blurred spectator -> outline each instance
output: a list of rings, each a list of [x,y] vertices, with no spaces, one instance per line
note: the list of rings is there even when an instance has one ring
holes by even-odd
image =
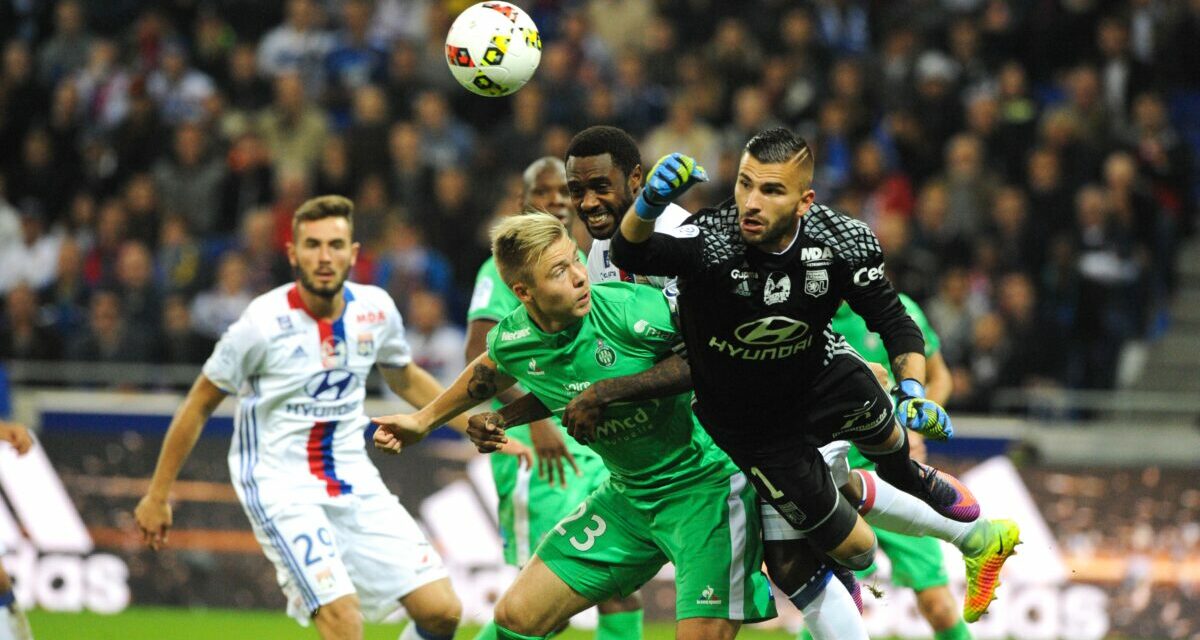
[[[327,127],[325,119],[319,109],[308,101],[305,95],[301,77],[293,72],[284,72],[275,79],[275,92],[273,104],[258,116],[258,131],[270,151],[272,162],[277,172],[286,169],[308,171],[316,165],[327,134]],[[310,0],[297,0],[304,4]]]
[[[393,117],[403,120],[411,120],[414,116],[414,107],[416,99],[422,92],[434,88],[424,77],[420,49],[415,43],[407,41],[397,41],[392,48],[387,67],[385,89]]]
[[[1009,338],[1010,356],[1000,377],[1001,385],[1008,387],[1021,387],[1037,384],[1044,384],[1049,380],[1060,378],[1063,372],[1056,366],[1066,360],[1066,341],[1057,338],[1047,326],[1038,320],[1036,294],[1033,283],[1028,276],[1022,273],[1010,273],[1002,277],[997,291],[996,310],[1003,321]]]
[[[948,364],[952,366],[964,364],[969,350],[975,313],[971,308],[969,297],[970,290],[967,275],[964,269],[955,267],[947,270],[942,275],[937,293],[923,306],[932,325],[939,335],[943,354]]]
[[[37,128],[30,131],[23,141],[20,165],[13,171],[7,185],[8,197],[12,203],[24,212],[45,217],[48,222],[54,222],[65,207],[73,179],[68,170],[59,174],[52,138],[46,129]]]
[[[1030,210],[1033,215],[1031,223],[1036,233],[1042,237],[1053,237],[1070,229],[1073,224],[1071,195],[1063,179],[1059,155],[1050,147],[1037,147],[1029,154],[1026,189],[1029,194]]]
[[[169,41],[164,45],[162,59],[160,68],[150,74],[146,82],[146,88],[150,96],[158,103],[162,120],[169,125],[198,121],[202,116],[204,102],[215,92],[215,87],[210,77],[189,65],[188,54],[183,44],[176,41]]]
[[[190,229],[186,219],[178,215],[172,215],[167,217],[162,226],[158,246],[156,261],[161,274],[164,292],[168,294],[182,293],[191,296],[203,285],[206,278],[202,248]]]
[[[1127,127],[1130,108],[1134,97],[1149,89],[1154,81],[1154,74],[1147,65],[1135,59],[1131,50],[1129,28],[1125,20],[1114,15],[1110,15],[1100,20],[1097,28],[1096,43],[1101,57],[1100,72],[1104,106],[1111,116],[1109,124],[1113,133],[1119,133]]]
[[[659,158],[679,149],[688,149],[688,155],[692,156],[703,167],[716,167],[720,150],[720,140],[716,131],[706,123],[696,117],[692,104],[688,97],[682,94],[677,96],[671,104],[667,121],[651,131],[640,146],[644,158],[651,166]]]
[[[347,172],[355,183],[370,174],[383,172],[388,160],[388,134],[390,123],[386,94],[379,87],[367,85],[357,89],[354,93],[354,109],[353,120],[345,134],[348,157]],[[343,186],[348,194],[353,192],[354,185],[348,184]],[[327,190],[318,188],[318,193],[332,193]]]
[[[250,291],[256,296],[293,279],[292,270],[285,255],[277,248],[274,240],[275,220],[272,213],[264,208],[247,212],[243,220],[240,235],[240,248],[247,267],[247,280]]]
[[[422,152],[429,165],[439,168],[452,167],[461,167],[467,163],[475,142],[475,136],[469,127],[455,118],[443,94],[427,90],[418,97],[415,106],[416,122],[419,128]]]
[[[662,86],[647,78],[642,59],[630,52],[618,57],[616,68],[616,76],[612,88],[618,122],[633,136],[640,137],[665,118],[670,96]],[[551,95],[551,101],[562,99]]]
[[[39,290],[55,279],[61,240],[59,236],[46,234],[45,224],[39,215],[23,212],[20,217],[20,230],[18,242],[9,244],[0,255],[0,294],[6,293],[23,283]]]
[[[141,242],[147,246],[153,247],[157,244],[162,218],[158,190],[150,173],[139,173],[130,177],[126,183],[123,195],[123,203],[128,216],[127,237]]]
[[[1025,69],[1015,62],[1008,62],[1002,66],[998,74],[998,126],[997,130],[999,146],[991,151],[998,152],[1003,162],[1003,168],[1007,181],[1019,181],[1025,174],[1026,155],[1036,142],[1038,109],[1036,102],[1029,96]]]
[[[131,89],[129,115],[118,127],[113,136],[113,145],[117,155],[118,167],[123,176],[149,170],[162,153],[168,147],[169,131],[161,120],[155,103],[145,91],[144,83],[135,82]]]
[[[525,166],[540,157],[538,145],[545,128],[544,115],[544,99],[540,86],[535,83],[530,83],[514,96],[514,107],[511,120],[497,126],[493,135],[491,146],[492,154],[500,154],[500,158],[492,158],[491,162],[503,161],[510,166]]]
[[[616,52],[638,50],[647,39],[642,35],[648,24],[655,20],[653,6],[640,0],[590,0],[587,4],[588,23],[597,35],[605,44],[608,51]]]
[[[453,274],[449,263],[445,257],[425,244],[420,229],[408,221],[395,220],[390,222],[386,235],[387,241],[385,251],[380,257],[375,284],[383,288],[397,301],[407,300],[415,290],[429,290],[444,298],[454,295]]]
[[[54,360],[60,357],[61,338],[50,328],[43,325],[40,320],[36,294],[33,289],[26,284],[21,284],[7,292],[4,303],[5,321],[0,327],[0,358],[7,360]]]
[[[2,66],[0,70],[0,144],[0,148],[15,149],[21,145],[24,136],[36,119],[41,118],[48,108],[48,94],[34,76],[32,55],[26,43],[18,39],[13,39],[4,44]],[[6,153],[0,160],[0,168],[10,172],[17,167],[19,158]]]
[[[274,176],[268,151],[262,139],[255,132],[249,131],[239,136],[234,142],[226,159],[227,168],[221,188],[221,216],[218,228],[221,232],[228,233],[238,228],[243,215],[251,209],[270,204],[273,198]]]
[[[995,390],[1003,386],[1004,381],[1004,373],[1009,364],[1011,345],[1007,335],[1004,323],[997,314],[989,313],[980,317],[973,323],[968,361],[966,367],[971,377],[972,397],[963,400],[959,406],[965,410],[974,411],[986,411],[990,409],[989,401]]]
[[[412,360],[431,374],[444,386],[452,384],[465,365],[463,350],[465,335],[462,329],[447,322],[445,303],[439,296],[424,290],[414,290],[405,303],[407,309],[405,337],[412,349]]]
[[[147,362],[151,360],[153,339],[144,333],[128,326],[122,315],[121,299],[114,291],[100,290],[92,295],[89,314],[89,323],[86,332],[77,335],[68,345],[66,356],[69,360],[92,362]]]
[[[589,14],[585,11],[572,10],[564,13],[561,18],[561,33],[557,41],[562,43],[570,50],[578,66],[606,77],[611,74],[612,62],[612,52],[605,40],[594,33]]]
[[[854,55],[866,52],[871,40],[870,23],[866,3],[859,0],[817,0],[816,5],[816,15],[820,33],[825,45],[836,54],[847,54]]]
[[[153,256],[145,245],[136,241],[128,241],[121,247],[118,257],[112,289],[120,298],[125,324],[129,330],[153,338],[157,335],[161,326],[162,302],[162,293],[155,280]]]
[[[431,198],[433,172],[424,153],[420,132],[412,122],[398,122],[391,127],[388,138],[389,144],[390,170],[388,175],[390,190],[395,203],[410,211],[418,211],[424,208]]]
[[[115,42],[105,39],[97,39],[92,43],[87,66],[75,76],[74,81],[87,122],[91,125],[105,132],[115,129],[125,118],[130,108],[129,96],[131,77],[119,64],[119,49]]]
[[[980,29],[977,19],[972,16],[965,15],[952,19],[947,29],[948,52],[959,73],[958,83],[968,92],[978,91],[991,82],[990,61],[985,58],[990,54],[984,48]]]
[[[260,72],[269,77],[279,78],[286,74],[296,74],[301,80],[300,88],[305,89],[312,98],[319,96],[324,86],[324,62],[335,43],[334,37],[323,29],[323,10],[315,0],[287,0],[285,23],[268,32],[262,39],[258,49],[258,63]]]
[[[55,28],[54,35],[40,47],[38,56],[39,78],[43,86],[51,86],[86,65],[92,38],[85,23],[83,5],[77,0],[62,0],[55,5]]]
[[[735,153],[739,157],[747,142],[757,133],[781,125],[772,112],[766,93],[759,86],[745,86],[734,92],[732,100],[732,121],[721,133],[721,146],[723,150]]]
[[[253,113],[270,104],[272,91],[270,82],[259,75],[257,65],[257,53],[254,47],[247,43],[238,43],[231,51],[221,87],[231,108],[246,113]]]
[[[1135,318],[1130,303],[1135,283],[1140,275],[1139,267],[1134,255],[1135,247],[1131,233],[1117,225],[1106,193],[1101,187],[1090,185],[1080,190],[1076,198],[1076,230],[1075,241],[1078,248],[1078,267],[1079,274],[1078,309],[1071,360],[1071,381],[1084,388],[1106,389],[1114,386],[1117,360],[1122,342],[1133,334]]]
[[[914,206],[914,197],[911,184],[906,175],[900,172],[890,171],[886,165],[887,160],[881,146],[873,140],[868,139],[859,144],[855,150],[850,184],[849,188],[861,194],[863,202],[860,218],[873,226],[882,218],[888,216],[899,216],[907,225]]]
[[[726,88],[732,89],[755,81],[760,72],[763,54],[755,38],[751,36],[744,22],[738,18],[730,17],[722,19],[718,24],[712,40],[705,49],[707,71],[714,74],[722,81]]]
[[[213,340],[218,339],[232,323],[237,320],[256,295],[249,286],[246,260],[237,251],[229,251],[220,258],[217,268],[216,282],[212,288],[197,295],[191,306],[192,327],[202,335]]]
[[[916,94],[912,111],[917,119],[921,130],[935,149],[943,149],[948,139],[962,128],[963,116],[961,101],[953,89],[958,79],[958,70],[954,62],[940,52],[932,50],[920,54],[915,68]]]
[[[6,256],[11,247],[15,251],[22,242],[20,213],[6,198],[6,192],[4,176],[0,172],[0,256]]]
[[[422,40],[426,38],[430,0],[379,0],[375,4],[375,10],[370,21],[372,39],[377,42],[392,42],[398,39],[413,40]]]
[[[327,102],[335,112],[345,115],[349,110],[352,96],[359,90],[371,84],[383,82],[388,55],[367,37],[373,11],[370,0],[349,0],[341,5],[343,26],[336,36],[333,47],[326,57],[324,62],[328,83],[328,92]]]
[[[1003,271],[1022,271],[1028,273],[1039,273],[1045,252],[1045,238],[1034,233],[1028,219],[1027,203],[1024,194],[1019,188],[1008,186],[996,191],[991,203],[989,224],[985,233],[992,238],[997,249],[999,268]]]
[[[470,183],[466,174],[456,167],[448,167],[437,172],[434,183],[433,199],[425,209],[413,212],[414,220],[423,230],[423,234],[430,247],[449,260],[455,282],[464,290],[469,287],[473,277],[471,270],[486,259],[488,251],[483,242],[468,234],[463,234],[463,229],[478,229],[481,220],[479,203],[472,200],[472,196],[477,196],[469,187]]]
[[[203,364],[213,352],[215,341],[211,340],[192,328],[192,323],[186,299],[180,295],[170,295],[164,300],[163,315],[163,330],[158,362],[166,364]]]
[[[947,225],[957,236],[976,237],[984,227],[992,199],[999,186],[999,179],[987,169],[984,160],[984,150],[980,139],[970,134],[958,134],[949,141],[946,148],[945,173],[943,179],[946,185],[949,200]]]
[[[936,284],[937,259],[934,255],[921,247],[913,245],[910,240],[910,229],[907,218],[894,214],[888,214],[879,218],[873,227],[878,237],[881,246],[887,258],[886,265],[888,277],[898,291],[902,291],[917,300],[922,301],[932,294]]]
[[[935,255],[942,265],[963,265],[969,261],[970,248],[966,239],[948,225],[949,201],[948,191],[944,182],[930,181],[922,189],[916,202],[914,243]]]
[[[183,216],[192,230],[202,235],[206,235],[219,228],[221,187],[225,177],[224,162],[210,154],[204,132],[195,125],[186,124],[176,128],[173,153],[170,159],[164,158],[157,163],[153,172],[157,193],[161,195],[161,206],[167,212]]]
[[[1200,150],[1187,144],[1168,118],[1168,111],[1162,97],[1154,93],[1146,93],[1134,99],[1131,137],[1128,144],[1135,150],[1140,172],[1149,178],[1151,190],[1159,206],[1169,214],[1173,224],[1191,231],[1194,227],[1197,197],[1200,193],[1195,183],[1195,156]]]
[[[74,239],[68,236],[63,239],[59,248],[55,279],[46,287],[41,290],[41,300],[50,323],[63,339],[75,335],[86,322],[86,305],[89,288],[83,277],[84,253]]]

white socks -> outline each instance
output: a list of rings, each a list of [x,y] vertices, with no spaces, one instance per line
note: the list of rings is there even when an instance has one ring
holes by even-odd
[[[817,595],[801,608],[805,625],[815,640],[869,640],[863,619],[852,597],[840,580],[831,577]]]
[[[861,477],[863,488],[863,503],[858,511],[869,524],[891,532],[920,537],[929,535],[953,544],[966,556],[976,555],[982,551],[987,539],[985,534],[989,529],[989,521],[982,517],[971,523],[961,523],[940,515],[921,500],[902,491],[884,481],[873,472],[856,468],[853,472]]]

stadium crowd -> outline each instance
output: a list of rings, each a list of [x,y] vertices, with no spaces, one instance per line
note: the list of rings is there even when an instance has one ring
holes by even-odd
[[[284,253],[293,208],[313,194],[338,193],[356,201],[356,234],[363,246],[353,279],[386,287],[409,318],[424,318],[412,331],[419,348],[454,342],[491,221],[520,207],[520,170],[542,154],[562,157],[573,133],[593,123],[617,124],[640,139],[645,164],[672,150],[690,153],[708,168],[713,182],[687,194],[688,209],[715,204],[731,192],[738,155],[752,133],[783,123],[815,145],[817,200],[869,222],[882,240],[892,281],[924,305],[956,378],[954,408],[986,410],[995,388],[1050,384],[1074,388],[1112,388],[1122,346],[1162,331],[1176,245],[1196,225],[1195,157],[1200,138],[1200,1],[848,0],[725,2],[708,0],[524,0],[546,43],[535,80],[509,99],[482,99],[457,86],[445,67],[442,39],[463,0],[349,0],[102,2],[0,2],[0,298],[0,359],[198,363],[253,296],[292,278]]]

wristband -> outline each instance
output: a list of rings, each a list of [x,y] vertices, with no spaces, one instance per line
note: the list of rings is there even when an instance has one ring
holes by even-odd
[[[648,189],[643,189],[635,201],[634,210],[638,218],[647,222],[652,222],[662,215],[667,205],[651,203],[647,198]]]

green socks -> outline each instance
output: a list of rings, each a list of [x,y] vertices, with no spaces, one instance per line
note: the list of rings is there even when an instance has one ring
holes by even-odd
[[[527,636],[516,633],[505,628],[495,624],[494,621],[490,626],[494,628],[495,632],[495,637],[499,640],[543,640],[542,636]]]
[[[595,635],[595,640],[638,640],[642,639],[644,612],[641,608],[633,611],[604,614],[598,615],[598,624]]]
[[[967,624],[960,618],[956,625],[949,629],[935,633],[935,640],[973,640],[973,637],[968,629]]]
[[[497,640],[497,627],[494,620],[488,622],[479,632],[474,638],[474,640]]]

